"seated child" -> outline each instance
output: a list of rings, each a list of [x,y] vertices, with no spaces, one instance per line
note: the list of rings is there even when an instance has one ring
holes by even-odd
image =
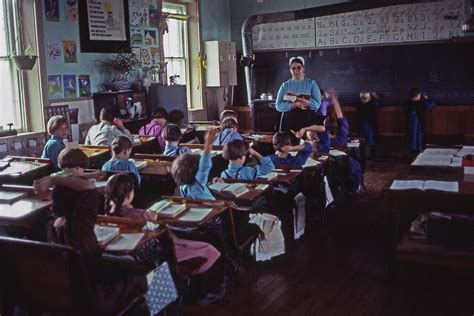
[[[227,109],[223,111],[222,111],[220,115],[220,122],[222,122],[225,118],[229,117],[234,118],[237,123],[238,121],[238,117],[236,112],[232,110]]]
[[[203,151],[202,155],[187,153],[178,157],[173,163],[171,173],[174,180],[178,188],[180,195],[187,198],[215,200],[215,198],[211,193],[207,185],[209,178],[209,173],[212,167],[212,162],[210,154],[212,148],[212,144],[217,137],[219,129],[215,129],[211,129],[206,133]],[[223,255],[224,262],[226,267],[226,275],[232,271],[236,273],[238,269],[238,257],[228,235],[229,234],[222,216],[218,216],[203,225],[204,231],[215,238],[219,245],[218,249]]]
[[[100,123],[95,125],[91,126],[88,131],[85,142],[86,145],[100,146],[110,146],[114,138],[120,136],[124,136],[132,140],[132,136],[129,130],[126,129],[121,119],[115,117],[115,110],[111,108],[105,107],[100,110]]]
[[[275,154],[269,155],[274,165],[297,166],[303,166],[310,155],[313,151],[312,145],[308,142],[304,142],[303,144],[294,146],[291,145],[291,139],[290,135],[286,132],[277,132],[273,137],[272,142],[275,150]],[[299,152],[294,156],[289,153],[293,151]]]
[[[255,179],[259,176],[268,174],[274,170],[274,165],[270,157],[263,157],[246,143],[245,141],[236,139],[231,141],[224,146],[222,155],[225,159],[230,161],[227,169],[221,173],[221,178],[226,179],[242,179],[251,180]],[[243,166],[244,162],[245,163],[247,152],[259,160],[259,164],[255,167]]]
[[[59,115],[57,115],[50,118],[47,124],[47,133],[51,136],[48,140],[45,145],[42,153],[41,158],[49,158],[54,166],[55,170],[59,170],[58,159],[59,154],[65,147],[63,140],[68,138],[69,132],[69,127],[67,119]]]
[[[89,160],[85,153],[81,149],[77,148],[66,148],[60,152],[58,159],[59,160],[59,164],[62,170],[52,174],[50,176],[61,177],[74,176],[79,177],[99,179],[103,178],[105,175],[105,173],[101,171],[92,172],[88,173],[84,173],[84,169],[88,168]]]
[[[174,109],[168,113],[168,121],[169,123],[177,125],[180,129],[181,128],[183,127],[184,113],[180,110]]]
[[[223,146],[227,144],[229,142],[235,139],[241,140],[243,139],[241,136],[238,132],[238,127],[239,127],[237,122],[234,118],[228,117],[221,122],[220,127],[221,132],[219,134],[218,138],[215,140],[213,145],[218,146]]]
[[[162,136],[165,141],[166,146],[164,150],[163,155],[168,156],[178,156],[192,151],[187,147],[179,147],[178,145],[182,135],[180,128],[174,124],[169,124],[163,129]]]
[[[155,221],[158,215],[148,210],[133,208],[132,203],[134,196],[134,181],[128,174],[118,174],[109,178],[105,190],[105,203],[107,214],[114,216],[132,218],[142,219],[150,221]],[[181,239],[172,234],[171,235],[178,263],[193,258],[203,258],[202,264],[193,271],[193,275],[202,273],[208,270],[216,261],[220,257],[220,253],[211,245],[203,242]]]
[[[127,137],[119,136],[113,140],[111,148],[112,150],[112,156],[111,160],[107,161],[102,167],[102,171],[120,171],[129,172],[133,174],[137,180],[137,184],[140,184],[141,178],[137,169],[134,163],[129,160],[132,149],[132,145],[131,141]]]
[[[165,143],[162,137],[162,131],[164,127],[167,123],[168,114],[165,108],[159,107],[153,111],[152,116],[152,120],[147,124],[141,127],[139,131],[139,136],[154,136],[156,137],[161,149],[165,148]]]

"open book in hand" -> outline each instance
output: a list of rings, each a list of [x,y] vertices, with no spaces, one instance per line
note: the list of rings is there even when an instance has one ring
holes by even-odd
[[[301,93],[297,93],[289,91],[283,96],[283,100],[286,101],[295,102],[297,99],[298,98],[309,100],[311,99],[311,96],[307,94]]]
[[[173,201],[163,200],[156,203],[149,208],[149,210],[156,213],[160,217],[175,217],[181,213],[186,210],[186,204],[174,203]]]

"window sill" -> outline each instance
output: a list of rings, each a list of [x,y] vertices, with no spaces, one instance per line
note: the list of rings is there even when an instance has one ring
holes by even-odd
[[[33,137],[42,136],[46,133],[44,132],[27,132],[23,133],[19,133],[15,135],[12,135],[0,137],[0,140],[4,140],[6,141],[17,138],[22,138]]]

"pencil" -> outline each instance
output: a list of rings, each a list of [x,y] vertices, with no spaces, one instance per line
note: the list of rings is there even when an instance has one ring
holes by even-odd
[[[294,130],[290,129],[290,133],[291,131],[295,136],[296,134],[296,132]]]

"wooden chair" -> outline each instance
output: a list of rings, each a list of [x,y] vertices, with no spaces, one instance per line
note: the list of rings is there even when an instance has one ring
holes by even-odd
[[[84,266],[81,255],[70,247],[54,244],[4,237],[0,237],[0,252],[7,255],[2,256],[2,268],[0,276],[2,287],[7,290],[3,294],[2,314],[9,315],[9,310],[16,305],[33,312],[47,311],[60,312],[76,315],[92,315],[97,313],[93,304],[93,293],[88,274]],[[117,302],[115,310],[110,312],[115,315],[121,315],[128,310],[136,303],[142,300],[144,293],[136,293],[123,302]]]

